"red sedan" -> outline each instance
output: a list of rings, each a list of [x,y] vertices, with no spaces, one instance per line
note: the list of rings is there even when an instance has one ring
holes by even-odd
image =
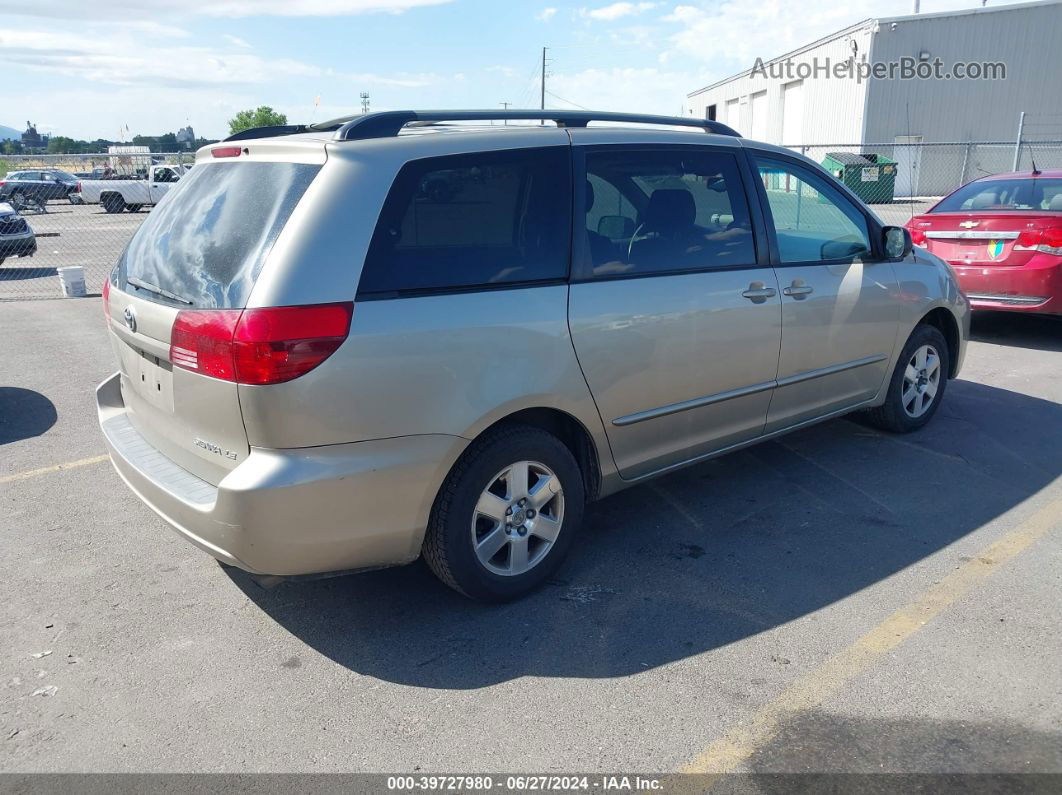
[[[914,242],[950,263],[973,308],[1041,313],[1062,314],[1062,170],[998,174],[982,178],[965,185],[940,201],[923,214],[912,217],[907,226]]]

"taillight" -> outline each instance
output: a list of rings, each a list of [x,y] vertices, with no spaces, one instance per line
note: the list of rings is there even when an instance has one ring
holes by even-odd
[[[1042,239],[1039,248],[1041,252],[1057,255],[1062,255],[1062,227],[1052,227],[1044,230]]]
[[[229,310],[183,310],[178,313],[171,334],[170,358],[173,365],[224,380],[253,385],[275,384],[292,380],[315,368],[339,348],[348,335],[354,304],[347,302],[320,305]]]
[[[105,280],[102,287],[102,302],[105,318],[109,327],[110,314],[109,309],[110,283],[110,277],[108,276]]]
[[[1014,251],[1035,251],[1056,256],[1062,256],[1062,227],[1052,227],[1041,230],[1027,229],[1022,231],[1015,242]]]
[[[81,192],[82,194],[82,185],[81,181],[78,181],[76,187],[76,192],[80,194]]]
[[[924,230],[919,229],[909,228],[909,230],[912,240],[915,245],[924,245],[926,240],[926,235]]]
[[[212,156],[216,158],[239,157],[242,151],[242,147],[236,146],[234,147],[221,147],[213,148],[211,151]]]

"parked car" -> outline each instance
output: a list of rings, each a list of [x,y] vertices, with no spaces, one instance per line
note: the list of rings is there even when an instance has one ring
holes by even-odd
[[[37,249],[36,239],[33,231],[25,219],[20,216],[11,204],[0,202],[0,266],[9,258],[33,256]]]
[[[981,178],[961,187],[922,214],[912,217],[907,225],[915,242],[951,264],[974,309],[1062,314],[1062,170],[1005,173]]]
[[[81,201],[88,204],[100,204],[107,213],[119,213],[123,211],[138,212],[142,207],[157,204],[170,188],[179,181],[185,170],[181,165],[159,165],[151,167],[149,179],[130,179],[114,178],[94,180],[80,180],[77,185],[77,193]]]
[[[670,471],[857,409],[887,431],[910,432],[929,423],[963,362],[968,306],[948,266],[876,215],[814,162],[782,148],[743,140],[723,124],[695,119],[560,111],[395,112],[360,115],[261,139],[253,131],[197,152],[197,166],[141,225],[104,286],[104,306],[119,370],[97,388],[99,419],[114,465],[136,494],[194,544],[228,564],[264,574],[293,575],[403,564],[422,556],[445,583],[478,600],[503,600],[523,595],[550,576],[577,541],[585,503]],[[432,122],[544,118],[559,126],[505,125],[441,129]],[[642,123],[643,127],[587,127],[590,120]],[[702,127],[692,134],[644,124]],[[439,177],[446,191],[425,190]]]
[[[33,169],[11,172],[0,179],[0,201],[6,201],[18,206],[33,203],[43,204],[51,200],[63,199],[76,203],[77,180],[71,175],[61,171],[49,169]]]

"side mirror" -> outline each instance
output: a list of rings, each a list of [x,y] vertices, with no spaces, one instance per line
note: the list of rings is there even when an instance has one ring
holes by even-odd
[[[913,245],[910,233],[906,228],[894,226],[885,226],[882,231],[883,251],[888,259],[901,259],[912,253]]]
[[[630,238],[635,233],[635,225],[633,219],[620,215],[606,215],[599,218],[597,232],[601,235],[612,240],[620,240]]]

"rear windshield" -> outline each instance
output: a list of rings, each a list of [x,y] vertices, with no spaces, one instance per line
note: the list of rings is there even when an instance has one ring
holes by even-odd
[[[1014,210],[1021,211],[1049,211],[1062,212],[1062,179],[1025,178],[1014,179],[985,180],[968,184],[944,199],[932,211],[939,212]]]
[[[193,170],[176,183],[135,233],[118,265],[116,284],[126,291],[146,299],[175,305],[202,308],[243,308],[265,258],[299,200],[321,167],[317,165],[267,162],[213,163]]]

